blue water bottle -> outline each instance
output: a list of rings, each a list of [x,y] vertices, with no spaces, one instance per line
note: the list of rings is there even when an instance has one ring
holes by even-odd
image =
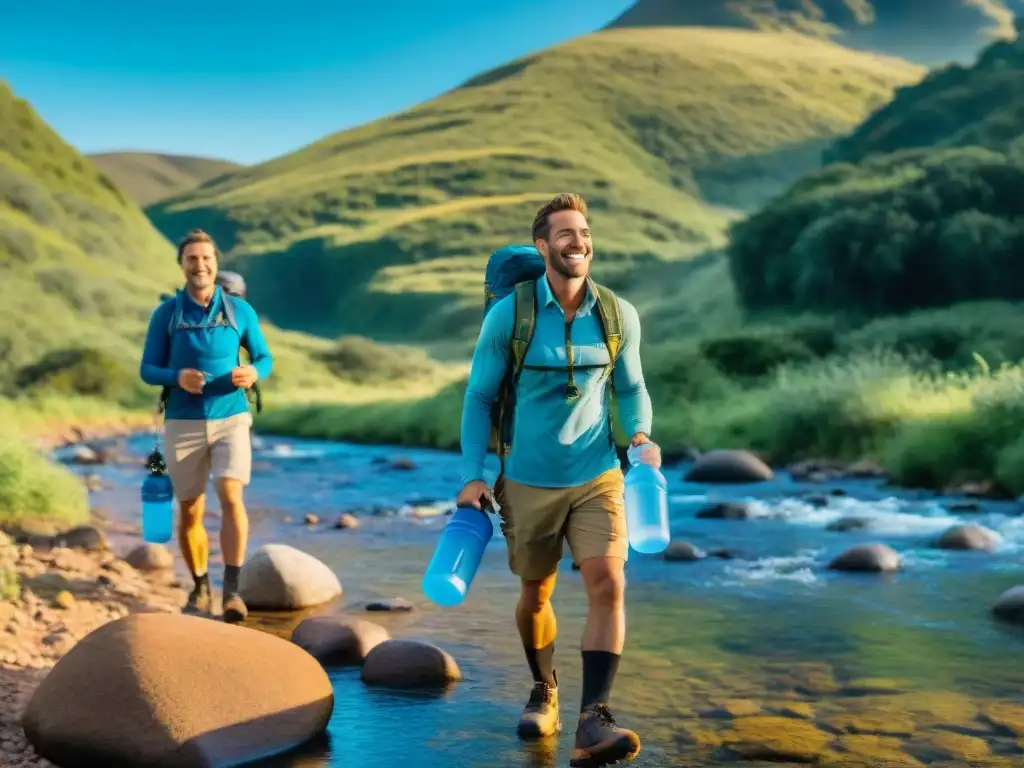
[[[438,606],[451,607],[459,605],[464,599],[476,574],[486,547],[493,535],[493,524],[487,512],[471,507],[459,507],[450,517],[422,579],[423,593]]]
[[[664,551],[669,544],[670,536],[667,491],[667,480],[659,469],[640,462],[640,457],[648,445],[631,446],[626,455],[631,465],[625,477],[625,507],[629,542],[632,548],[641,554],[655,554]]]
[[[146,465],[150,472],[144,480],[141,488],[142,508],[142,536],[145,541],[151,543],[166,543],[172,538],[174,513],[173,506],[173,490],[170,478],[166,473],[166,464],[158,446],[148,458]]]

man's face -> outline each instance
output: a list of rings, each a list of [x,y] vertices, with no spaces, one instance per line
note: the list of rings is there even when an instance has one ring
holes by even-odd
[[[181,267],[189,286],[195,289],[207,289],[213,286],[217,272],[217,262],[215,250],[213,244],[208,242],[189,243],[182,254]]]
[[[554,213],[549,216],[549,233],[547,241],[539,240],[535,244],[544,256],[551,269],[567,278],[581,278],[587,276],[593,256],[593,251],[590,231],[586,218],[577,211],[568,210]]]

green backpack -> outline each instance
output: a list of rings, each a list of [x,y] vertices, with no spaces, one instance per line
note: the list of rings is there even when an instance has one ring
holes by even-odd
[[[515,292],[515,316],[510,346],[510,362],[491,412],[491,433],[490,446],[496,453],[501,463],[501,475],[504,475],[504,462],[511,449],[512,427],[516,389],[533,335],[536,319],[536,283],[544,274],[543,259],[533,246],[510,245],[495,251],[489,259],[486,271],[484,316],[500,299]],[[621,308],[613,291],[590,280],[590,287],[595,290],[597,313],[610,360],[604,372],[614,393],[613,369],[621,348],[622,336]],[[571,398],[579,394],[571,382],[567,387],[567,396]]]

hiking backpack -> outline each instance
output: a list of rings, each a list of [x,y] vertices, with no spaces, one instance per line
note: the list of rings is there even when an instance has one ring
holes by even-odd
[[[221,286],[223,298],[220,317],[210,326],[193,326],[182,323],[183,305],[183,297],[182,290],[177,290],[174,295],[175,307],[168,325],[168,339],[173,341],[173,334],[182,328],[215,327],[221,325],[228,325],[241,337],[235,316],[234,297],[244,298],[246,293],[246,284],[241,275],[230,271],[219,272],[215,280],[216,284]],[[262,412],[262,399],[258,380],[245,395],[249,401],[255,400],[257,413]],[[170,387],[162,387],[157,411],[163,413],[170,395]],[[161,300],[171,299],[173,295],[163,294]]]
[[[496,303],[511,293],[515,294],[514,320],[510,342],[510,361],[496,400],[491,409],[491,429],[490,446],[496,453],[501,463],[501,474],[504,474],[504,461],[511,447],[512,416],[515,405],[515,393],[535,327],[536,315],[536,281],[545,277],[544,259],[534,246],[508,245],[497,250],[490,256],[485,270],[484,303],[484,317],[488,314]],[[612,371],[621,348],[622,336],[622,324],[621,311],[615,294],[606,287],[590,281],[591,288],[595,289],[597,316],[611,360],[605,369],[608,381],[614,391]]]

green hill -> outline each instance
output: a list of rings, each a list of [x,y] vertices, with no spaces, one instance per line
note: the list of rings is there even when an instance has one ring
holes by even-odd
[[[196,224],[212,231],[225,247],[231,264],[246,276],[255,302],[279,325],[325,335],[348,333],[421,342],[472,338],[479,324],[481,282],[486,255],[498,245],[527,239],[534,211],[555,193],[569,188],[585,194],[592,206],[601,279],[631,294],[634,278],[721,244],[727,223],[817,165],[823,140],[846,132],[899,86],[919,80],[924,70],[905,62],[854,52],[825,41],[790,34],[718,29],[603,31],[509,63],[413,109],[325,139],[292,154],[232,173],[202,188],[146,209],[155,224],[172,239]]]
[[[93,154],[88,156],[99,169],[129,194],[135,202],[142,206],[150,205],[168,197],[192,190],[201,184],[222,174],[243,167],[237,163],[220,159],[142,152],[109,152]]]
[[[1024,132],[1024,43],[1015,40],[995,43],[984,50],[972,67],[953,65],[930,73],[921,83],[900,90],[893,101],[877,112],[849,136],[838,141],[824,154],[827,162],[856,162],[869,156],[913,148],[981,146],[1006,151]]]
[[[608,28],[679,26],[741,27],[755,29],[789,28],[823,37],[830,37],[843,44],[858,49],[882,52],[930,65],[953,60],[971,60],[978,48],[995,38],[1013,37],[1012,12],[1003,0],[779,0],[638,0],[635,4],[610,24]]]

